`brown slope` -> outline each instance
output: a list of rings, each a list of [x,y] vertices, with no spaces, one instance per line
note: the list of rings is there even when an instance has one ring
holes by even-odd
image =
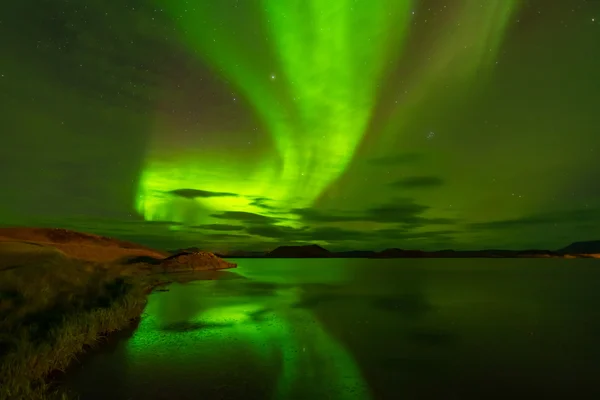
[[[87,261],[102,262],[110,262],[128,257],[145,256],[162,259],[169,254],[130,242],[93,234],[78,232],[66,229],[25,227],[10,227],[8,228],[0,228],[0,242],[22,242],[54,247],[70,257]]]

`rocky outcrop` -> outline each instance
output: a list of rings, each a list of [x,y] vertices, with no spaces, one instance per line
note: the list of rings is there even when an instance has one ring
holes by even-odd
[[[199,252],[182,252],[168,257],[161,261],[160,266],[167,272],[192,271],[219,270],[222,269],[234,268],[238,265],[226,261],[209,252],[197,251]]]
[[[168,250],[167,252],[172,255],[183,253],[190,253],[203,251],[200,248],[196,247],[189,247],[187,248],[183,248],[172,250]]]

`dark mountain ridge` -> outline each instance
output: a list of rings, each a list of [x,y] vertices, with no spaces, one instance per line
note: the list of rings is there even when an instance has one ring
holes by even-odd
[[[435,251],[430,251],[390,248],[380,251],[358,250],[332,252],[316,244],[292,246],[280,246],[271,251],[264,252],[236,251],[217,255],[223,258],[600,258],[600,241],[587,241],[585,242],[576,242],[557,250],[532,249],[524,250],[489,249],[477,250],[454,250],[450,249]]]

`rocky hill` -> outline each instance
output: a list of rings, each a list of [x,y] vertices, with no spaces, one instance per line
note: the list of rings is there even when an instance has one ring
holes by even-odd
[[[153,249],[134,243],[92,234],[79,232],[65,229],[51,228],[19,227],[12,227],[8,228],[0,228],[0,242],[20,242],[33,243],[56,248],[69,256],[80,260],[98,262],[109,262],[128,257],[143,256],[162,259],[169,255],[165,252]]]
[[[575,242],[563,248],[556,251],[561,254],[600,254],[600,239],[595,241],[591,241]]]
[[[132,266],[147,272],[167,272],[213,270],[237,267],[236,265],[225,261],[211,253],[199,251],[184,251],[171,255],[166,252],[149,248],[138,244],[107,237],[64,229],[44,228],[14,227],[16,228],[0,228],[0,269],[22,264],[30,260],[47,259],[71,259],[96,264],[110,265],[115,268],[121,267],[135,274],[137,270],[127,267]]]

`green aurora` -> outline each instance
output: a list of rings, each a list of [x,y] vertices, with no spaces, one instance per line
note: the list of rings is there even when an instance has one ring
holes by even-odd
[[[0,199],[0,222],[4,225],[57,226],[113,236],[163,248],[198,246],[209,250],[268,249],[281,244],[314,243],[333,249],[530,247],[555,249],[574,241],[599,238],[600,192],[596,154],[600,145],[598,104],[600,3],[581,0],[549,6],[547,2],[510,0],[319,1],[315,0],[132,1],[127,2],[91,0],[85,4],[27,0],[10,4],[0,25],[0,40],[6,53],[0,69],[1,116],[0,175],[5,190]]]
[[[239,31],[234,35],[224,22],[230,10],[227,3],[202,3],[193,8],[185,1],[164,2],[181,29],[184,40],[196,54],[206,59],[244,95],[272,138],[274,150],[253,168],[237,168],[237,173],[227,166],[232,160],[199,159],[193,154],[168,160],[160,159],[161,149],[150,153],[140,184],[137,208],[148,220],[169,220],[194,225],[205,222],[194,218],[182,202],[164,194],[182,187],[225,193],[238,193],[242,199],[222,199],[203,200],[204,205],[211,210],[229,210],[247,212],[262,211],[250,205],[252,197],[269,198],[284,209],[310,207],[331,184],[345,172],[364,136],[378,98],[378,90],[386,68],[402,59],[402,48],[410,31],[413,1],[380,0],[290,1],[264,0],[256,22],[273,39],[261,43],[266,48],[258,50],[250,43],[259,41],[251,32]],[[469,16],[478,8],[477,18],[468,18],[456,29],[456,33],[435,44],[434,54],[440,59],[419,73],[417,86],[425,90],[460,52],[464,60],[452,73],[474,77],[493,59],[510,16],[518,4],[516,0],[484,3],[467,0],[457,12]],[[206,175],[212,168],[226,173]],[[244,25],[248,29],[257,29],[255,25]],[[258,58],[256,52],[269,56]]]

